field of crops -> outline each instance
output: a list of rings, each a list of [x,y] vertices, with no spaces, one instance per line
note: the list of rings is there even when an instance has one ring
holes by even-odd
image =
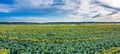
[[[120,54],[120,24],[0,24],[0,54]]]

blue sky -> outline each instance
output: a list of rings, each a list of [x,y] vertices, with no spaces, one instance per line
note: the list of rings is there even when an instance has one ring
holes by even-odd
[[[120,0],[0,0],[0,21],[17,22],[41,22],[39,23],[44,22],[79,22],[88,21],[103,22],[103,21],[106,22],[120,22]]]

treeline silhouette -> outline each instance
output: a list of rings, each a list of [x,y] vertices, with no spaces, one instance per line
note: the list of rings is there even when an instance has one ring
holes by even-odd
[[[0,22],[0,24],[37,24],[39,23],[31,22]]]
[[[0,22],[0,24],[120,24],[120,22],[51,22],[41,23],[29,22]]]

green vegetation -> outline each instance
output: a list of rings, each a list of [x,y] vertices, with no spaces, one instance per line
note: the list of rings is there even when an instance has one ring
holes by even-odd
[[[0,54],[9,54],[10,50],[4,49],[0,49]]]
[[[119,54],[120,52],[120,24],[0,24],[0,54],[2,53],[3,54]]]

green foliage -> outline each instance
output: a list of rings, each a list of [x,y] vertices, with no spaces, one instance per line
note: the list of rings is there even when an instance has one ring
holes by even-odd
[[[0,54],[9,54],[10,50],[8,49],[0,49]]]
[[[0,27],[0,49],[7,49],[2,51],[6,52],[10,54],[105,54],[106,52],[108,53],[119,54],[120,52],[120,25],[118,24],[17,24],[1,24]],[[7,50],[8,49],[10,50]]]

